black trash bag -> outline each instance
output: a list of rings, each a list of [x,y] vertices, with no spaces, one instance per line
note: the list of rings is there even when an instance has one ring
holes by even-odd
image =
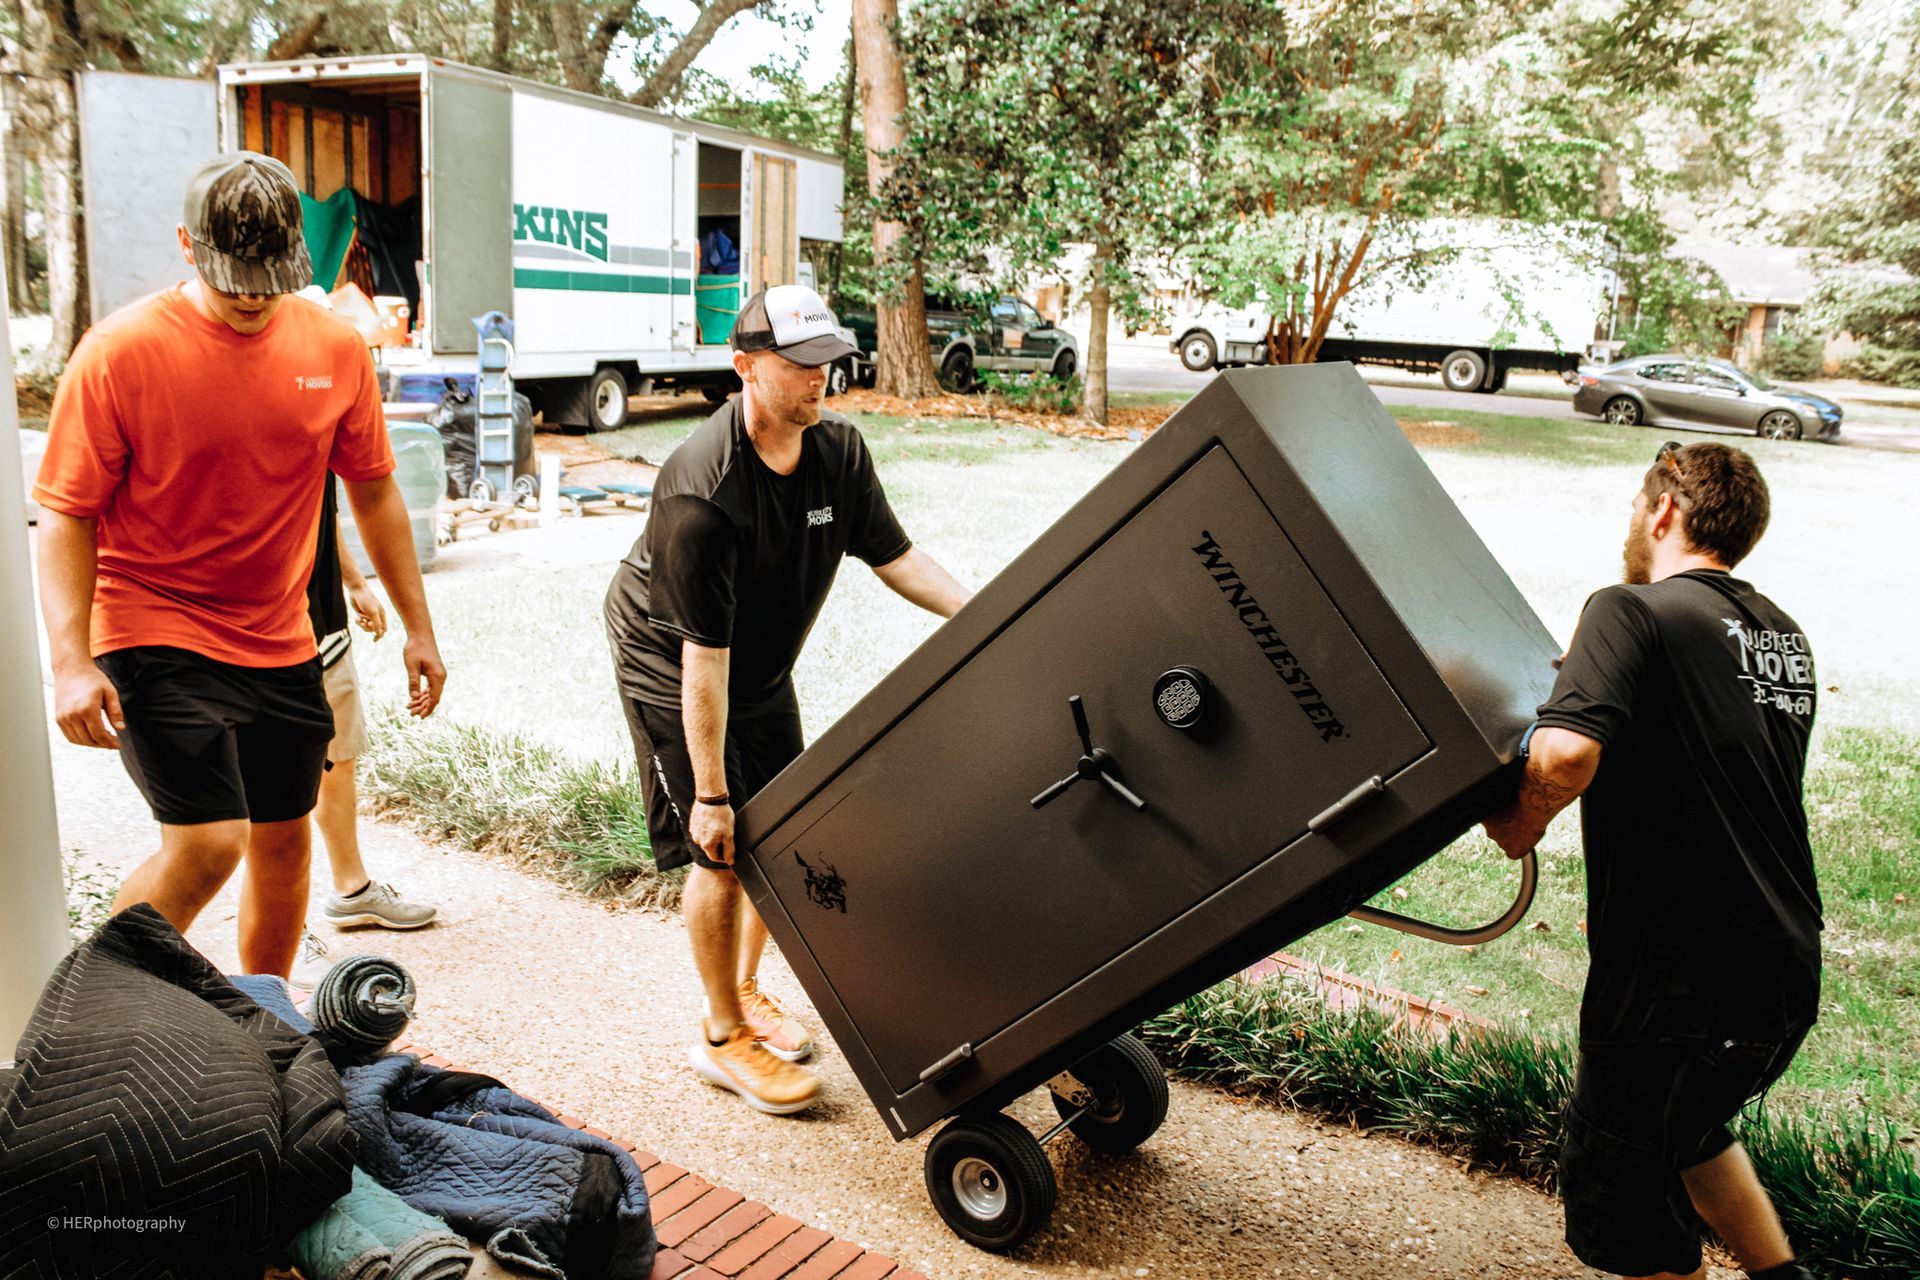
[[[446,462],[446,494],[450,499],[468,498],[476,473],[476,433],[477,401],[475,395],[448,378],[445,390],[430,420],[442,439]],[[536,470],[533,459],[533,411],[529,398],[516,391],[514,395],[514,477],[533,476]]]

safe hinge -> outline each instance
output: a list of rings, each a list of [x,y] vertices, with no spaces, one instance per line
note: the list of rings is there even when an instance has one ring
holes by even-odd
[[[1381,776],[1375,775],[1358,785],[1334,804],[1311,819],[1307,825],[1310,832],[1317,834],[1336,823],[1367,801],[1384,792],[1385,788]]]
[[[919,1073],[920,1083],[930,1083],[948,1074],[973,1055],[974,1047],[970,1041],[961,1045]]]

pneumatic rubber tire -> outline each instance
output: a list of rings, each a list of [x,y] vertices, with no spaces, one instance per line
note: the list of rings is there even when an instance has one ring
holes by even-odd
[[[1094,1106],[1069,1125],[1072,1133],[1090,1148],[1111,1154],[1125,1154],[1148,1140],[1167,1118],[1169,1091],[1163,1068],[1149,1048],[1132,1034],[1124,1034],[1093,1052],[1072,1068],[1073,1075],[1094,1092]],[[1054,1094],[1053,1105],[1063,1120],[1072,1115],[1078,1108]]]
[[[1602,407],[1602,418],[1610,424],[1630,427],[1641,425],[1644,419],[1641,408],[1637,401],[1627,396],[1617,396],[1608,400]]]
[[[1066,382],[1071,380],[1077,372],[1077,358],[1072,348],[1061,351],[1055,358],[1051,370],[1051,375],[1056,381]]]
[[[1487,361],[1479,352],[1461,349],[1449,353],[1442,361],[1441,372],[1443,383],[1447,389],[1457,392],[1474,392],[1481,391],[1487,375]]]
[[[1799,419],[1788,410],[1773,410],[1764,415],[1760,420],[1755,433],[1762,438],[1777,440],[1797,440],[1803,437],[1803,428]]]
[[[939,380],[943,387],[961,394],[970,394],[976,387],[975,361],[973,353],[965,347],[959,347],[948,353],[943,360],[939,372]]]
[[[597,370],[589,381],[586,400],[588,430],[594,432],[615,430],[625,425],[628,418],[628,387],[624,376],[619,369],[608,366]]]
[[[1058,1195],[1054,1173],[1037,1139],[1015,1120],[995,1113],[957,1118],[940,1131],[927,1148],[924,1164],[927,1189],[938,1214],[957,1235],[976,1247],[995,1253],[1010,1252],[1047,1224]]]
[[[1194,372],[1211,372],[1217,365],[1218,353],[1213,337],[1203,332],[1196,332],[1183,337],[1180,347],[1180,357],[1183,367]]]

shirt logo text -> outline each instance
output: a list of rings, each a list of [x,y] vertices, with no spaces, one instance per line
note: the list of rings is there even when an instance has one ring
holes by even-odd
[[[296,376],[296,388],[300,390],[318,390],[331,389],[333,385],[333,379],[331,375]]]
[[[807,524],[809,528],[827,525],[833,522],[833,510],[831,506],[807,512]]]

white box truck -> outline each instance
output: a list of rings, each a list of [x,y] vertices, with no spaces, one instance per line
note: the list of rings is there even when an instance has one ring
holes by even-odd
[[[1571,377],[1600,333],[1616,286],[1606,241],[1580,227],[1548,231],[1486,223],[1438,222],[1424,225],[1409,239],[1451,246],[1449,255],[1419,275],[1392,276],[1355,289],[1338,307],[1317,359],[1392,366],[1419,372],[1439,372],[1445,385],[1454,391],[1501,391],[1511,369],[1545,370]],[[1194,371],[1268,363],[1268,310],[1258,305],[1236,310],[1212,305],[1174,317],[1170,347]],[[1381,243],[1371,251],[1376,262],[1404,255]]]
[[[181,80],[101,71],[81,77],[82,147],[94,313],[99,316],[184,274],[172,236],[187,175],[208,154],[245,148],[286,161],[308,198],[309,237],[323,288],[352,277],[374,282],[365,292],[406,298],[410,315],[377,354],[387,372],[417,385],[476,369],[476,316],[501,311],[515,321],[513,376],[550,423],[605,430],[625,422],[629,392],[696,387],[718,398],[735,384],[725,337],[741,300],[766,285],[810,281],[825,250],[842,239],[843,169],[837,156],[415,53],[222,66],[216,80]]]

